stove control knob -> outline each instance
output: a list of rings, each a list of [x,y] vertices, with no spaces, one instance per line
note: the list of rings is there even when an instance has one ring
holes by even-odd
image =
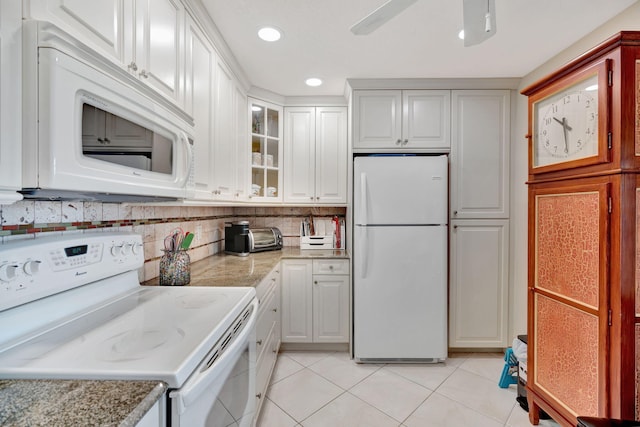
[[[124,243],[126,244],[123,244],[121,252],[123,255],[127,255],[131,252],[132,248],[133,245],[129,243]]]
[[[117,257],[117,256],[121,255],[122,251],[124,245],[120,244],[120,245],[111,247],[111,253],[112,255]]]
[[[15,279],[16,277],[16,273],[18,266],[19,265],[11,264],[4,264],[0,266],[0,281],[9,282]]]
[[[136,243],[132,245],[132,253],[135,255],[140,254],[143,249],[143,245],[140,243]]]
[[[30,276],[37,274],[39,271],[39,266],[41,262],[42,261],[36,260],[30,260],[32,261],[28,261],[23,265],[23,269],[24,273]]]

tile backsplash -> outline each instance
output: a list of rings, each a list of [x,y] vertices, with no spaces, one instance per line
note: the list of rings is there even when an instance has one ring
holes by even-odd
[[[285,246],[298,246],[300,221],[312,214],[315,218],[330,219],[335,215],[344,217],[347,209],[343,207],[217,207],[134,205],[123,203],[44,201],[23,200],[10,205],[0,205],[0,238],[2,243],[17,239],[25,239],[51,235],[53,233],[74,233],[112,231],[131,231],[143,235],[145,259],[144,270],[140,272],[140,280],[148,280],[157,276],[164,237],[177,227],[195,234],[189,253],[193,262],[222,251],[224,247],[224,222],[240,220],[248,220],[252,227],[274,226],[279,228],[283,234]]]

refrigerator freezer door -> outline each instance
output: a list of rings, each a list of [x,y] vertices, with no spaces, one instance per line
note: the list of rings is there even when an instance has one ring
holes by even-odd
[[[391,359],[445,359],[447,354],[447,226],[417,226],[369,227],[355,226],[354,232],[354,355],[359,361]]]
[[[447,206],[448,194],[448,162],[446,154],[441,156],[387,156],[357,157],[354,161],[354,220],[356,225],[435,224],[446,224],[448,220]]]

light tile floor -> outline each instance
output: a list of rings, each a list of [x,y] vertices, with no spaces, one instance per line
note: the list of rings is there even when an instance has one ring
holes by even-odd
[[[504,364],[503,355],[478,353],[453,355],[443,364],[428,365],[390,364],[371,365],[354,363],[345,352],[297,352],[287,351],[279,355],[271,382],[257,427],[465,427],[529,427],[528,415],[515,401],[517,393],[515,384],[504,390],[497,386]],[[551,420],[540,421],[541,426],[558,426]]]

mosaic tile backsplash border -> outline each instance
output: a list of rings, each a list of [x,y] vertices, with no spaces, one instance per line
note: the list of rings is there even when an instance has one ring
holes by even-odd
[[[162,252],[164,237],[177,227],[195,234],[189,253],[193,262],[222,251],[224,246],[224,222],[239,220],[248,220],[252,227],[274,226],[279,228],[283,234],[284,246],[299,246],[299,222],[310,215],[322,219],[329,219],[336,215],[344,217],[347,209],[343,207],[220,207],[133,205],[116,203],[53,201],[39,201],[27,200],[8,205],[0,205],[0,241],[4,243],[17,239],[26,239],[58,233],[74,233],[112,231],[131,231],[143,235],[145,264],[139,275],[141,281],[148,280],[158,276],[160,259]]]

